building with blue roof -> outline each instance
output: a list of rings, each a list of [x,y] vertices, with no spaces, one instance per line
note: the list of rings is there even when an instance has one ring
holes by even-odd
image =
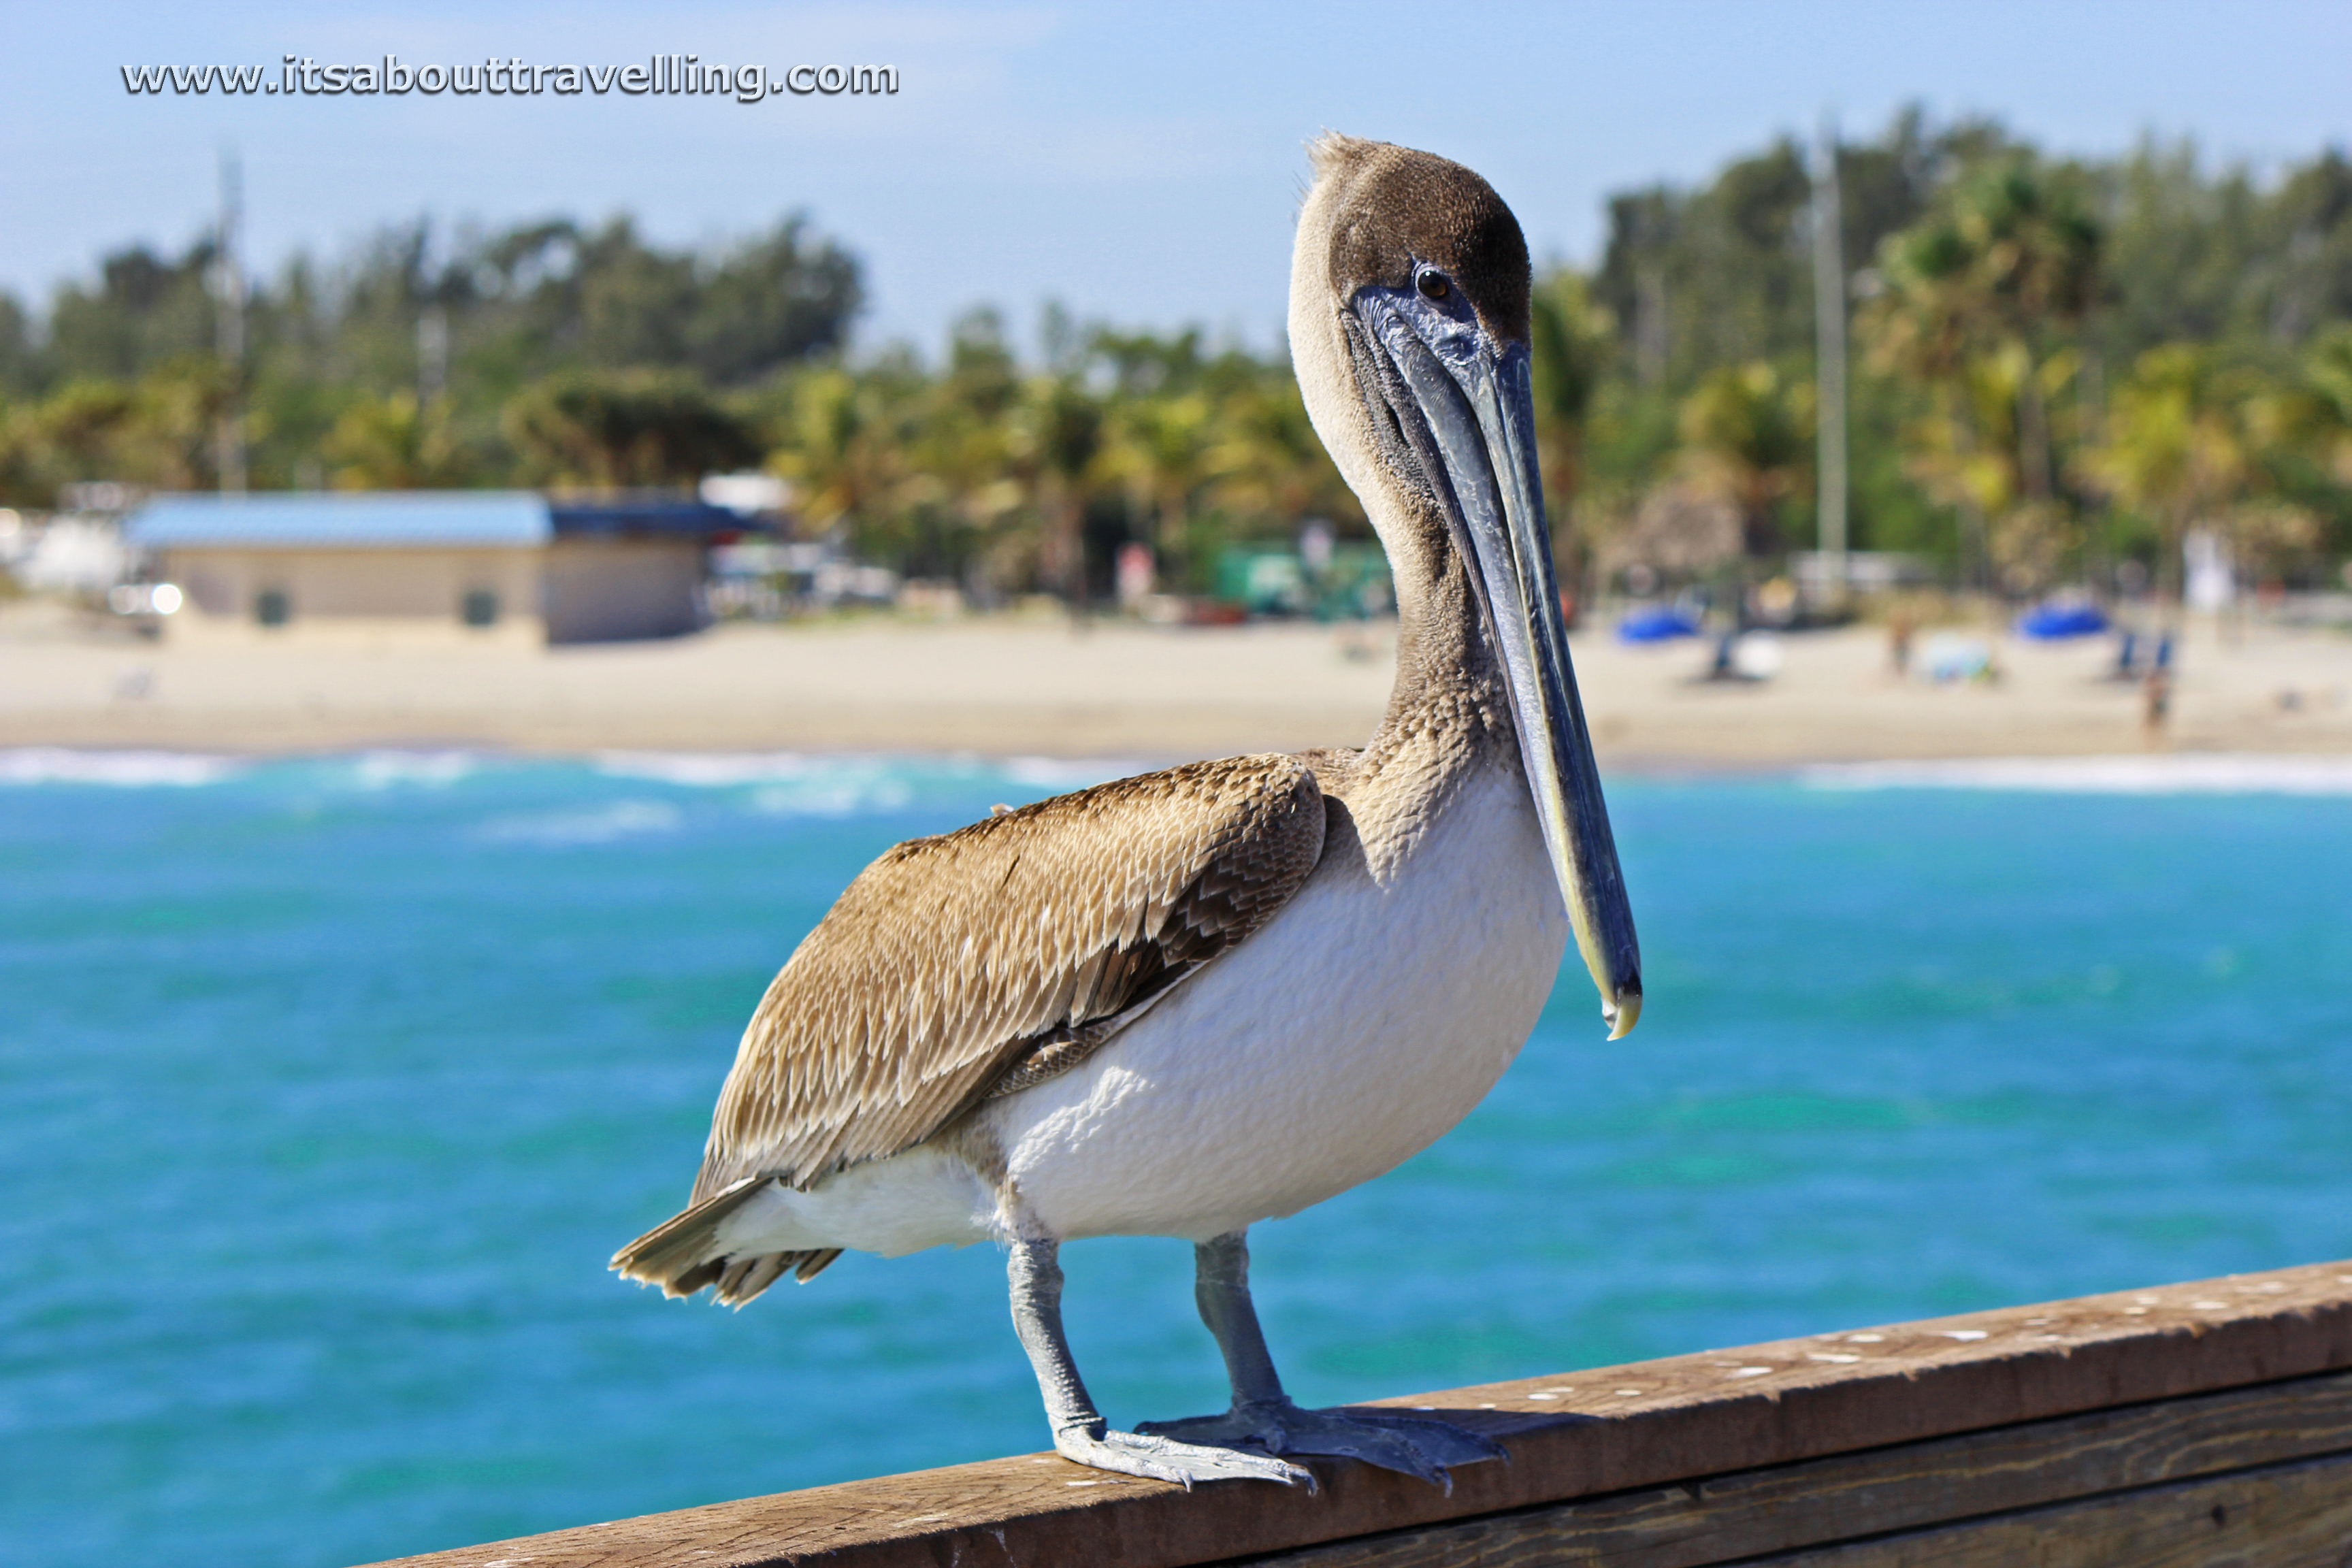
[[[151,574],[178,584],[194,616],[276,626],[310,620],[440,621],[477,627],[534,623],[550,644],[678,635],[700,626],[707,549],[743,526],[736,513],[700,502],[667,497],[566,498],[525,491],[423,491],[419,492],[298,492],[247,495],[169,494],[155,497],[126,521],[124,541],[146,558]]]

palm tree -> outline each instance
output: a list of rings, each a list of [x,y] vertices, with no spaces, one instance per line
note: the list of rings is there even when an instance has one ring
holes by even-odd
[[[1954,220],[1972,253],[1971,285],[1981,303],[1979,314],[1997,344],[2022,348],[2028,362],[2018,380],[2017,451],[2021,493],[2030,500],[2047,501],[2054,491],[2055,476],[2047,405],[2042,389],[2041,363],[2079,326],[2096,298],[2101,230],[2067,186],[2050,181],[2021,159],[1962,184]]]
[[[1114,404],[1108,419],[1108,444],[1103,458],[1108,472],[1126,484],[1132,515],[1148,519],[1150,537],[1162,560],[1187,558],[1192,548],[1193,500],[1211,477],[1208,460],[1213,433],[1212,400],[1199,390],[1174,393],[1129,396]]]
[[[1585,426],[1599,386],[1616,353],[1616,323],[1612,312],[1593,300],[1586,279],[1571,269],[1562,268],[1543,280],[1531,295],[1532,380],[1539,454],[1546,487],[1557,514],[1564,515],[1574,501],[1580,482]]]
[[[444,395],[421,405],[415,395],[404,390],[383,396],[365,396],[352,405],[338,418],[321,446],[321,455],[334,465],[333,484],[342,489],[415,489],[458,483],[457,453],[448,399]]]
[[[1244,385],[1219,399],[1203,463],[1210,477],[1208,495],[1213,506],[1233,515],[1263,519],[1286,535],[1309,517],[1324,517],[1352,531],[1362,524],[1362,509],[1316,437],[1295,380],[1278,368],[1269,368]]]
[[[15,420],[9,443],[17,448],[12,466],[25,475],[33,500],[47,504],[59,484],[89,479],[110,479],[167,489],[205,489],[216,479],[215,432],[234,395],[234,377],[224,361],[211,354],[188,354],[167,361],[131,382],[85,380],[68,384]]]
[[[738,468],[759,459],[761,445],[748,423],[713,398],[698,377],[685,372],[645,371],[564,374],[536,384],[510,402],[501,416],[508,437],[533,468],[553,481],[608,489],[688,485],[703,474]]]
[[[2186,344],[2169,344],[2144,353],[2113,396],[2104,444],[2084,455],[2086,475],[2116,499],[2156,522],[2159,537],[2158,590],[2167,602],[2178,602],[2182,544],[2189,527],[2199,521],[2223,522],[2225,511],[2242,495],[2256,473],[2257,438],[2248,421],[2253,405],[2244,376],[2224,365],[2210,350]]]
[[[1612,313],[1594,300],[1585,277],[1563,267],[1538,284],[1531,297],[1532,378],[1539,460],[1554,535],[1559,580],[1579,595],[1590,551],[1570,527],[1583,478],[1586,427],[1599,384],[1616,354],[1616,322]]]
[[[1916,427],[1913,468],[1963,519],[1970,552],[1988,570],[2022,538],[2046,543],[2061,510],[2049,394],[2073,375],[2072,344],[2097,295],[2101,230],[2071,188],[2020,157],[1979,171],[1958,183],[1936,213],[1883,243],[1877,271],[1879,292],[1863,310],[1858,325],[1875,365],[1927,387],[1936,409]]]
[[[857,374],[835,365],[803,372],[791,382],[768,468],[793,483],[795,510],[804,531],[820,535],[841,530],[859,537],[860,547],[868,551],[893,521],[908,469],[901,429],[909,423],[906,405],[918,378],[905,367],[884,364]]]
[[[1075,608],[1085,597],[1084,521],[1092,478],[1106,444],[1104,408],[1076,373],[1065,373],[1033,380],[1024,406],[1024,447],[1035,508],[1043,525],[1039,546],[1038,575]]]
[[[1810,379],[1784,380],[1769,363],[1756,362],[1711,373],[1682,404],[1678,422],[1683,446],[1682,468],[1696,486],[1729,502],[1739,513],[1746,555],[1767,556],[1780,548],[1777,510],[1784,500],[1805,492],[1812,483],[1814,395]]]
[[[976,563],[983,580],[971,584],[985,593],[995,588],[1003,563],[996,548],[1034,499],[1023,471],[1022,408],[1027,393],[994,312],[971,312],[956,324],[946,373],[922,388],[912,403],[910,425],[898,437],[908,472],[893,495],[903,540],[899,551],[901,568],[919,574],[971,576]]]
[[[2344,483],[2352,484],[2352,325],[2339,324],[2319,336],[2305,355],[2293,384],[2260,401],[2254,410],[2257,426],[2271,446],[2307,456]]]

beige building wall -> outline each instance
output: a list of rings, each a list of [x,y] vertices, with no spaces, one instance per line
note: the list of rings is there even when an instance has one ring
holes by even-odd
[[[209,619],[251,624],[260,619],[265,596],[276,595],[288,624],[326,620],[408,620],[458,625],[470,595],[494,595],[497,624],[540,621],[550,643],[615,640],[685,634],[702,625],[703,548],[691,539],[574,539],[558,540],[544,548],[283,549],[247,547],[176,548],[162,553],[162,574],[181,586],[192,609]]]
[[[698,541],[671,539],[600,539],[558,538],[546,552],[543,600],[549,643],[614,640],[681,635],[698,629],[703,619],[699,595],[705,574],[704,552]]]
[[[316,617],[357,617],[460,621],[468,594],[494,595],[498,622],[540,616],[541,551],[525,548],[441,549],[274,549],[224,547],[173,549],[163,553],[163,574],[182,587],[192,606],[207,616],[257,620],[265,593],[283,594],[289,622]]]

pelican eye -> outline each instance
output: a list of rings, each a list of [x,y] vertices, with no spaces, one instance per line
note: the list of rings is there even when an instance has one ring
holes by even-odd
[[[1416,281],[1418,289],[1424,297],[1433,300],[1442,300],[1447,298],[1451,291],[1450,282],[1443,273],[1433,268],[1424,268],[1418,275]]]

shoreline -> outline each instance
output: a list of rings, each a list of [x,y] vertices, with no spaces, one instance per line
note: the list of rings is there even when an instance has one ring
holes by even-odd
[[[584,767],[610,777],[681,788],[752,788],[825,778],[825,769],[925,768],[1000,773],[1017,784],[1059,793],[1174,764],[1178,758],[1140,756],[1068,757],[992,756],[968,752],[529,752],[478,747],[375,746],[341,750],[243,752],[0,745],[0,789],[39,786],[194,787],[230,782],[259,769],[346,764],[367,787],[400,783],[450,784],[486,768],[541,763]],[[2168,752],[2147,753],[1738,763],[1615,762],[1603,763],[1603,775],[1619,784],[1781,784],[1828,793],[1932,790],[2110,796],[2260,795],[2308,798],[2352,797],[2352,753]]]
[[[1364,743],[1381,720],[1392,678],[1393,626],[1280,624],[1221,629],[977,619],[914,623],[878,618],[782,626],[729,625],[673,641],[543,648],[515,635],[374,624],[265,633],[248,627],[176,626],[160,642],[97,631],[52,605],[0,606],[0,751],[164,752],[247,757],[456,750],[498,755],[589,757],[616,752],[1019,757],[1151,762]],[[1813,764],[2179,755],[2352,756],[2352,637],[2253,626],[2231,640],[2209,625],[2179,639],[2172,715],[2160,746],[2148,745],[2138,684],[2107,680],[2111,639],[2045,646],[1990,636],[2000,682],[1942,687],[1893,678],[1884,630],[1857,627],[1783,636],[1780,673],[1761,683],[1706,683],[1706,647],[1695,641],[1628,648],[1597,627],[1575,634],[1571,647],[1600,763],[1619,773],[1777,773]]]

